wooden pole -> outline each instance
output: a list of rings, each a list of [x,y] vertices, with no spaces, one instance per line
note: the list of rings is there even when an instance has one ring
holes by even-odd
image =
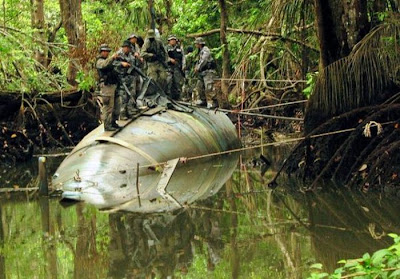
[[[261,127],[261,154],[264,155],[264,149],[263,151],[264,147],[263,149],[264,139],[264,130],[262,125]]]
[[[139,169],[140,165],[141,164],[137,163],[136,181],[136,186],[137,196],[139,204],[139,207],[141,207],[141,202],[139,188]]]
[[[48,181],[47,174],[46,161],[46,157],[39,157],[38,161],[39,167],[39,195],[44,196],[48,196]]]

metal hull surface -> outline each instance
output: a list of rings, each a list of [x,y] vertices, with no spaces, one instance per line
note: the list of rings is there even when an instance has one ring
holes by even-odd
[[[239,141],[234,127],[230,120],[222,113],[200,109],[196,109],[191,113],[185,113],[172,110],[166,110],[150,116],[142,116],[129,123],[117,133],[104,132],[102,125],[87,135],[61,164],[53,177],[53,185],[63,191],[63,197],[74,200],[83,200],[93,204],[100,208],[113,208],[118,207],[123,210],[147,212],[168,210],[179,207],[183,203],[193,200],[188,196],[176,201],[170,200],[164,204],[159,200],[168,200],[156,193],[166,162],[175,158],[199,156],[230,150],[239,147]],[[167,190],[178,193],[182,187],[182,197],[188,193],[195,198],[200,196],[193,194],[193,189],[201,189],[206,193],[208,188],[215,188],[214,182],[221,185],[227,180],[225,176],[233,171],[231,161],[235,161],[235,156],[219,156],[201,160],[200,164],[193,162],[178,165],[169,182]],[[139,194],[143,203],[140,207],[134,205],[138,202],[138,194],[135,186],[138,182]],[[139,179],[136,178],[137,164],[139,164]],[[120,206],[126,203],[126,209]],[[222,167],[213,168],[215,164]],[[208,181],[209,177],[213,177],[212,181]],[[154,198],[159,201],[154,204]],[[195,178],[196,182],[191,180]]]

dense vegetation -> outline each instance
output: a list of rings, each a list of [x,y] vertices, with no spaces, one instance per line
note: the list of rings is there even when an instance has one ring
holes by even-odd
[[[65,146],[77,141],[87,131],[96,125],[96,106],[91,94],[96,90],[96,76],[93,66],[100,43],[108,43],[115,51],[132,31],[144,37],[147,28],[156,27],[164,40],[171,33],[176,34],[184,47],[193,44],[194,37],[203,35],[217,60],[221,78],[219,95],[225,106],[237,109],[251,109],[260,114],[277,114],[294,117],[303,117],[303,108],[300,104],[283,107],[264,107],[270,105],[310,98],[305,115],[305,133],[314,135],[350,128],[357,128],[349,138],[345,135],[318,140],[308,140],[300,144],[287,171],[299,173],[306,178],[343,178],[341,182],[350,183],[352,173],[365,165],[371,168],[371,162],[376,163],[368,174],[363,173],[353,181],[371,184],[382,180],[380,175],[398,178],[396,169],[388,170],[384,164],[396,165],[397,160],[394,155],[390,160],[376,160],[377,156],[389,150],[394,154],[400,145],[397,141],[397,94],[400,90],[399,65],[399,2],[394,0],[327,0],[260,0],[256,1],[152,0],[104,0],[98,1],[58,0],[36,0],[28,1],[4,0],[1,8],[0,31],[0,109],[0,118],[9,120],[15,130],[25,131],[36,146]],[[299,129],[300,125],[288,125],[288,120],[266,119],[262,117],[247,116],[240,124],[252,127],[262,126],[267,130],[282,128],[289,132]],[[379,137],[360,145],[359,132],[371,121],[387,123]],[[85,125],[69,119],[71,115],[85,116]],[[3,141],[11,142],[11,138],[4,137]],[[343,117],[331,119],[344,113]],[[373,109],[362,109],[369,106]]]

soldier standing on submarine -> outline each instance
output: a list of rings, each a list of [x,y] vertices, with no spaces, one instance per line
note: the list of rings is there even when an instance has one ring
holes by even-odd
[[[117,87],[118,79],[113,63],[118,56],[118,54],[116,53],[109,57],[109,54],[111,51],[107,44],[102,44],[99,49],[100,54],[97,58],[96,63],[96,67],[98,72],[99,78],[100,95],[99,97],[101,112],[101,119],[104,124],[105,131],[115,131],[119,127],[116,121],[118,118],[118,114],[115,109],[115,101],[116,97],[115,92]]]

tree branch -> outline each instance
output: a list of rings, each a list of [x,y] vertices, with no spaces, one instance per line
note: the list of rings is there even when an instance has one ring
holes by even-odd
[[[303,42],[291,38],[285,37],[278,33],[269,32],[265,32],[253,30],[248,30],[231,28],[227,28],[227,32],[234,33],[247,34],[251,35],[269,37],[273,40],[279,40],[286,41],[297,44],[301,45],[313,51],[318,52],[320,51],[318,49]],[[209,36],[218,33],[220,33],[220,28],[216,28],[218,29],[214,29],[202,32],[189,34],[185,36],[189,38],[202,37]]]

